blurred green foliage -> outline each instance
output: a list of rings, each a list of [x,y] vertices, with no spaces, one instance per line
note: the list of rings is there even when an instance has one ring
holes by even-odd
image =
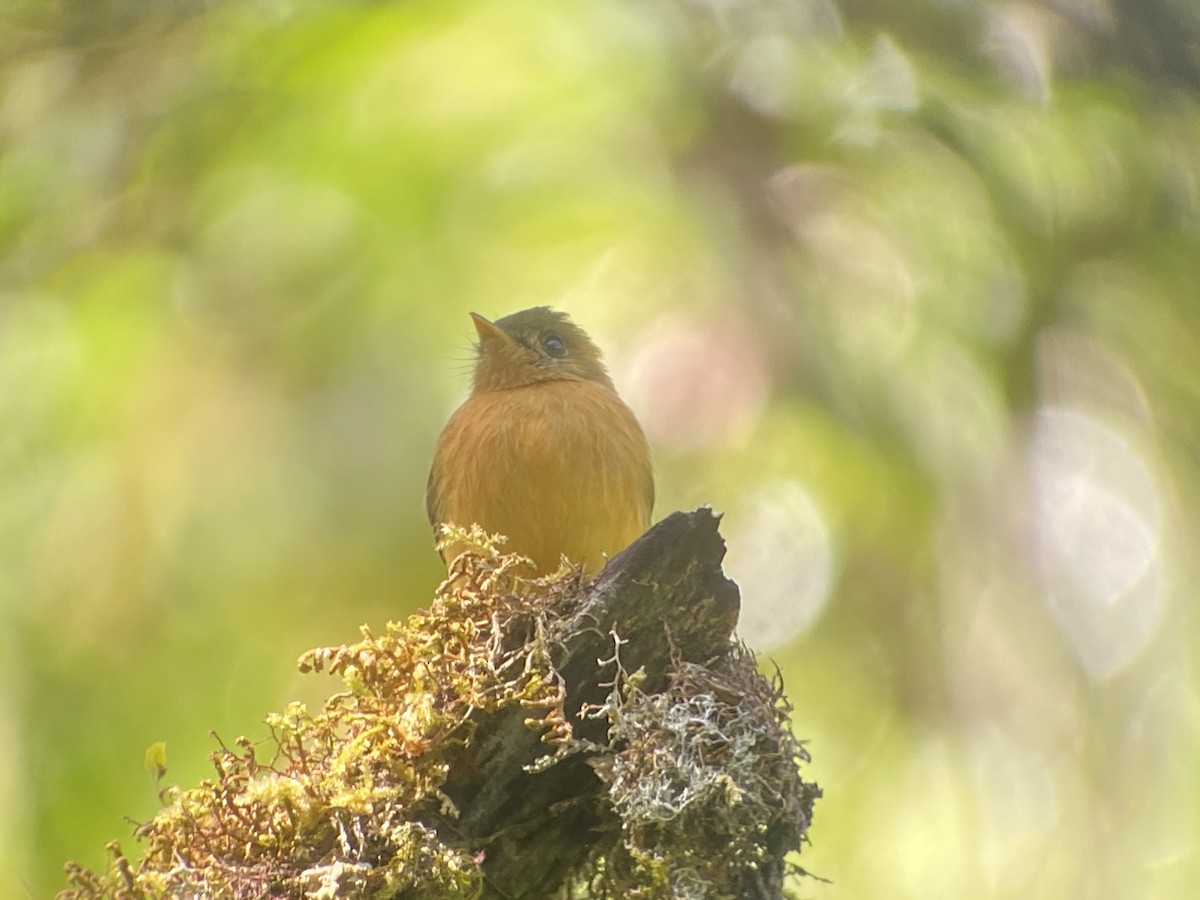
[[[261,736],[263,715],[312,688],[295,682],[294,657],[422,604],[440,575],[421,507],[425,473],[436,431],[468,383],[468,309],[496,315],[543,302],[566,309],[598,339],[656,447],[660,514],[703,502],[725,510],[730,569],[745,587],[745,630],[781,664],[823,789],[804,865],[836,883],[812,886],[813,896],[1184,897],[1198,881],[1200,683],[1194,668],[1200,372],[1200,12],[1186,0],[887,2],[881,0],[322,3],[288,0],[237,3],[17,2],[0,11],[0,796],[0,893],[50,896],[66,858],[99,865],[103,843],[157,808],[142,754],[162,739],[180,785],[205,776],[210,731]]]

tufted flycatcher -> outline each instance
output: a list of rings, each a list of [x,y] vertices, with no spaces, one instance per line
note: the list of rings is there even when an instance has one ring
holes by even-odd
[[[562,312],[538,306],[492,321],[471,313],[479,339],[471,394],[450,418],[438,440],[427,488],[427,513],[435,532],[442,522],[466,526],[476,523],[488,532],[507,535],[505,550],[529,557],[542,574],[558,569],[561,556],[593,573],[648,528],[654,497],[652,464],[646,438],[632,411],[620,399],[592,340]],[[461,551],[452,546],[443,552],[448,563]]]

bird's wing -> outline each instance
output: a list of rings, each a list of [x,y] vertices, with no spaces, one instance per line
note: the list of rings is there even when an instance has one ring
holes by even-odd
[[[429,474],[426,493],[426,511],[429,522],[434,532],[435,542],[438,538],[438,527],[443,520],[444,510],[442,499],[444,495],[439,474],[441,468],[439,461],[438,454],[436,454]]]
[[[430,471],[427,483],[427,487],[425,501],[427,516],[429,522],[431,526],[436,527],[440,520],[440,512],[437,501],[438,485],[438,480],[436,476],[436,467]]]
[[[647,463],[643,478],[643,494],[646,500],[646,513],[647,521],[651,521],[655,499],[655,487],[653,465],[647,450]]]

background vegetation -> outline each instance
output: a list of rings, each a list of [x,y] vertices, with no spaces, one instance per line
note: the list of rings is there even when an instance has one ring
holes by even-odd
[[[264,714],[334,686],[294,671],[298,654],[405,614],[428,598],[440,574],[421,504],[435,434],[467,386],[471,310],[496,315],[544,302],[566,309],[606,347],[617,382],[648,428],[660,476],[658,515],[707,502],[724,511],[730,571],[744,586],[743,634],[781,665],[823,789],[804,865],[835,883],[810,885],[812,897],[1185,897],[1200,880],[1200,675],[1195,672],[1200,402],[1200,13],[1190,0],[693,0],[314,2],[11,0],[0,14],[0,869],[0,895],[49,897],[67,857],[99,866],[105,843],[158,804],[142,752],[165,740],[172,779],[187,786],[208,774],[209,734],[262,736]]]

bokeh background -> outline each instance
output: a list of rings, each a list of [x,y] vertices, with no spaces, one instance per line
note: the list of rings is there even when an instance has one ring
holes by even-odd
[[[0,24],[0,896],[51,897],[67,858],[102,866],[105,845],[158,804],[142,753],[165,740],[172,782],[188,785],[207,775],[212,737],[263,736],[262,716],[293,698],[317,700],[334,685],[294,670],[303,649],[343,641],[423,604],[440,576],[422,506],[425,475],[438,428],[469,386],[471,309],[491,316],[542,303],[568,310],[606,349],[617,383],[648,429],[660,477],[657,516],[707,503],[724,512],[729,571],[744,587],[743,635],[781,668],[824,796],[801,862],[834,883],[807,883],[809,898],[1191,898],[1200,882],[1200,674],[1196,673],[1200,446],[1200,11],[1192,0],[672,0],[148,3],[137,0],[7,0]]]

